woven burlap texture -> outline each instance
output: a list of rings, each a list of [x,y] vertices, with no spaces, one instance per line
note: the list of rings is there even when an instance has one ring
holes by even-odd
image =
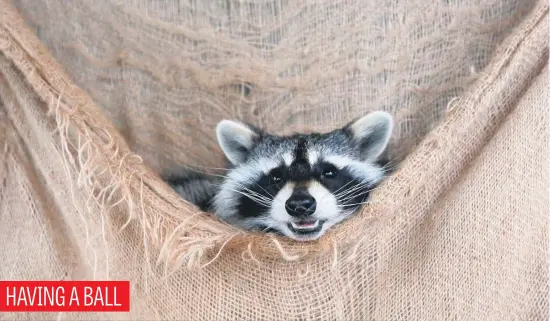
[[[20,320],[52,319],[305,320],[545,320],[549,319],[548,70],[548,2],[502,0],[459,2],[263,1],[131,2],[97,1],[84,3],[48,0],[1,1],[0,37],[0,181],[0,279],[123,279],[132,281],[131,313],[2,314],[1,319]],[[399,170],[384,182],[361,213],[328,233],[321,241],[303,244],[272,236],[242,233],[187,204],[158,178],[161,170],[177,170],[181,164],[215,167],[223,164],[212,130],[219,118],[242,118],[280,133],[296,130],[328,130],[375,108],[394,113],[398,124],[392,144],[392,157],[402,160]]]

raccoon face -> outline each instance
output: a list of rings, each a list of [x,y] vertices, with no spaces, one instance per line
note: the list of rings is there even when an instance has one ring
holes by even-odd
[[[299,241],[306,241],[318,239],[331,227],[350,216],[366,202],[369,193],[384,176],[384,168],[379,162],[379,158],[387,146],[393,127],[392,116],[385,112],[378,111],[369,114],[329,133],[297,134],[290,136],[280,136],[268,134],[257,128],[243,123],[226,120],[221,120],[216,129],[218,142],[232,166],[213,201],[213,207],[216,215],[229,223],[248,230],[275,232]]]

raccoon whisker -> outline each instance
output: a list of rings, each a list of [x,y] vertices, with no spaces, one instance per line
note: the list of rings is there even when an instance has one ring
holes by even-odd
[[[366,184],[370,181],[365,179],[365,180],[360,181],[354,180],[352,180],[344,185],[344,186],[337,190],[334,194],[336,196],[343,195],[341,194],[345,193],[351,189],[356,188],[359,186],[367,185]],[[342,188],[343,188],[350,184],[350,183],[354,183],[354,185],[346,189],[342,190]],[[339,193],[337,192],[340,191]]]
[[[363,193],[365,194],[377,189],[379,187],[374,187],[376,188],[372,188],[366,191],[360,191],[349,196],[344,199],[338,199],[339,202],[342,203],[347,206],[346,202],[350,201],[361,195]]]
[[[248,192],[252,194],[261,199],[268,201],[272,201],[273,196],[271,199],[268,197],[266,197],[266,196],[251,190],[244,186],[240,186]]]
[[[363,192],[359,192],[351,196],[344,199],[338,199],[339,203],[346,204],[348,202],[353,201],[357,198],[361,196],[361,194],[365,194],[362,196],[366,196],[366,191],[361,191]]]
[[[257,183],[254,184],[257,185],[259,187],[273,199],[274,199],[274,196],[270,194],[270,193]]]
[[[273,224],[268,224],[270,225],[266,225],[266,226],[263,230],[262,228],[262,232],[268,231],[268,230],[273,228],[274,227]]]
[[[397,160],[398,160],[399,157],[393,157],[395,158],[385,160],[385,164],[390,164]]]
[[[399,158],[397,157],[392,158],[394,159],[388,160],[385,164],[385,165],[389,165],[391,164]]]
[[[354,206],[359,206],[367,204],[380,204],[380,202],[372,201],[368,200],[370,201],[361,202],[352,204],[348,204],[340,205],[341,208],[349,207]]]
[[[248,191],[246,191],[227,188],[226,189],[245,196],[250,199],[258,203],[267,207],[271,206],[273,202],[272,200],[260,194],[247,192]]]
[[[252,200],[258,204],[263,206],[267,208],[269,208],[271,205],[259,200],[253,198],[248,196],[249,195],[242,194],[244,195]]]
[[[261,217],[257,217],[255,218],[249,218],[249,219],[246,223],[247,226],[251,229],[257,229],[261,232],[264,232],[272,228],[274,228],[273,222],[269,222],[271,221]]]
[[[198,165],[185,165],[183,166],[190,167],[194,167],[207,169],[220,170],[228,171],[229,170],[228,168],[224,168],[210,167]]]
[[[266,201],[270,201],[273,200],[266,196],[251,190],[242,184],[235,182],[237,185],[237,187],[239,187],[251,194]],[[217,184],[218,187],[220,187],[224,184]],[[263,190],[267,193],[273,198],[265,189]],[[257,184],[255,185],[257,185],[261,188],[262,187]]]
[[[259,184],[255,182],[254,184],[260,188],[267,194],[272,198],[273,198],[275,197],[271,194],[260,185]],[[234,169],[235,172],[240,173],[244,176],[247,176],[248,173],[246,172],[240,172],[239,169]]]
[[[384,173],[393,172],[398,166],[398,164],[393,164],[394,160],[395,161],[399,159],[396,157],[394,159],[390,160],[381,168]]]
[[[371,186],[371,185],[366,183],[364,184],[357,184],[343,192],[337,195],[338,197],[338,199],[356,192],[357,191],[362,190]]]
[[[345,188],[347,186],[354,181],[352,180],[350,180],[350,181],[332,193],[335,195],[338,195],[338,192]]]
[[[268,205],[269,207],[272,203],[271,200],[267,199],[263,199],[258,197],[258,196],[244,192],[241,191],[241,194],[246,196],[252,200],[253,200],[258,203],[264,205]]]
[[[338,198],[339,201],[343,202],[354,198],[358,196],[363,193],[368,193],[374,190],[378,189],[378,187],[372,187],[374,188],[370,188],[366,191],[365,191],[361,189],[357,189],[351,195],[349,194],[344,198]],[[371,187],[369,186],[362,186],[365,187]]]
[[[345,197],[345,196],[355,192],[356,191],[363,188],[367,187],[369,185],[363,184],[357,184],[345,190],[337,195],[335,195],[336,198],[340,198]]]
[[[198,173],[210,176],[225,178],[227,178],[227,176],[225,175],[215,174],[203,171],[198,170],[191,167],[192,166],[194,166],[201,167],[197,165],[182,165],[183,167],[192,171]],[[228,169],[221,168],[217,168],[211,167],[213,168],[206,167],[202,167],[208,169],[223,170],[227,171]]]
[[[342,192],[334,196],[338,199],[340,199],[349,195],[355,192],[364,188],[368,188],[369,186],[369,184],[365,183],[361,184],[357,184],[350,188],[349,188]]]
[[[338,202],[344,204],[351,201],[357,201],[355,200],[359,197],[366,197],[368,192],[369,191],[364,190],[360,190],[344,198],[342,198],[338,199]]]
[[[357,198],[365,199],[366,194],[365,196],[364,194],[362,198],[360,194],[359,194],[354,197],[348,198],[350,199],[340,200],[339,202],[340,204],[345,205],[349,204],[351,202],[356,202],[358,201]]]
[[[208,176],[223,178],[224,179],[228,177],[224,175],[210,173],[204,172],[198,172]]]
[[[338,201],[339,200],[345,199],[349,197],[349,195],[353,194],[359,190],[366,187],[353,187],[355,188],[351,189],[340,195],[335,195],[335,197]]]
[[[261,205],[268,207],[271,206],[271,202],[266,202],[265,200],[257,198],[256,196],[246,193],[242,191],[232,189],[228,189],[234,192],[238,193],[244,196],[245,196]]]
[[[247,191],[253,194],[266,199],[270,199],[268,197],[257,192],[251,190],[247,187],[245,185],[238,183],[237,182],[238,186],[238,187],[242,188]]]

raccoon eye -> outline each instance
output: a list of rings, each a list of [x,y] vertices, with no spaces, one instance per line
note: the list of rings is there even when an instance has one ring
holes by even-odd
[[[273,182],[279,182],[281,181],[283,177],[283,173],[281,169],[277,168],[273,170],[272,170],[270,174],[270,176]]]
[[[331,165],[330,165],[326,167],[325,167],[322,172],[322,176],[325,178],[333,178],[337,175],[338,171],[338,170],[335,166]]]

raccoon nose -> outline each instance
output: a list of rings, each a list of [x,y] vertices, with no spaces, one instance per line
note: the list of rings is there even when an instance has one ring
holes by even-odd
[[[286,202],[285,206],[287,211],[289,215],[296,217],[305,217],[311,215],[315,212],[316,208],[316,201],[307,191],[303,191],[295,191],[291,196]]]

